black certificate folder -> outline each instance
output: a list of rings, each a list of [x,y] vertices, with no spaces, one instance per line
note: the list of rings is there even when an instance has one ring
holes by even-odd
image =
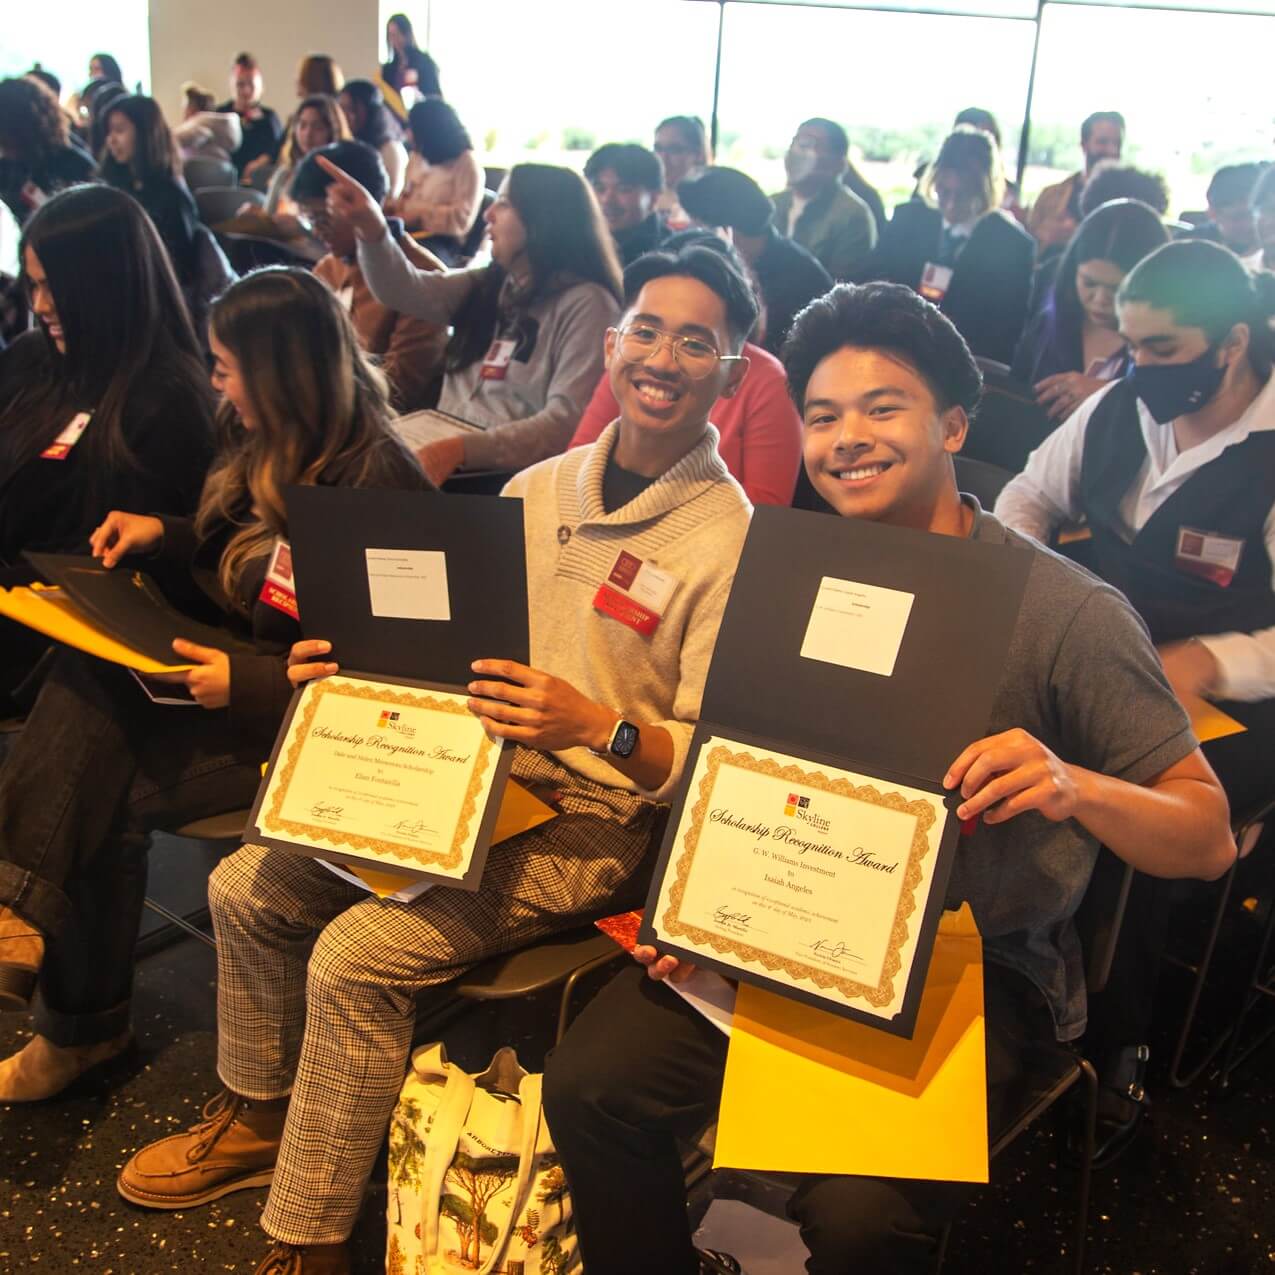
[[[340,673],[306,683],[292,698],[251,817],[251,837],[260,843],[364,869],[473,890],[479,887],[512,758],[512,746],[488,738],[466,703],[471,661],[486,657],[528,663],[529,647],[522,501],[497,497],[306,487],[286,491],[293,575],[304,635],[329,640]]]
[[[760,507],[753,518],[712,659],[701,714],[651,888],[641,939],[682,958],[902,1036],[911,1036],[960,831],[953,812],[960,800],[942,789],[943,774],[968,744],[985,735],[1025,588],[1032,555],[1014,548],[782,508]]]

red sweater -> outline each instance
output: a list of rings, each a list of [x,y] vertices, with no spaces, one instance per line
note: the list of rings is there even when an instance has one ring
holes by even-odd
[[[709,417],[720,433],[719,454],[753,504],[790,505],[802,453],[802,424],[788,393],[786,375],[780,361],[759,346],[747,342],[743,351],[751,365],[736,395],[716,400]],[[608,424],[620,416],[618,405],[605,370],[568,446],[572,449],[595,441]]]

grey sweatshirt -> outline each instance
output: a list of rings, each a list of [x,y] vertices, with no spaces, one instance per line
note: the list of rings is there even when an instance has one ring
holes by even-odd
[[[439,407],[443,411],[487,428],[481,434],[467,435],[464,469],[514,472],[564,451],[603,371],[605,330],[618,319],[619,306],[607,290],[592,283],[579,283],[530,306],[523,329],[534,327],[534,345],[528,354],[515,353],[503,379],[484,379],[481,360],[445,376]],[[409,262],[388,234],[378,244],[358,243],[358,261],[372,293],[382,304],[413,317],[448,326],[489,267],[441,272],[422,271]]]

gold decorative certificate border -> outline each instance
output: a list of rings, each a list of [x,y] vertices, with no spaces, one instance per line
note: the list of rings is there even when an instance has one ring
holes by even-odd
[[[468,830],[478,810],[478,799],[491,758],[497,747],[485,732],[473,765],[451,844],[446,850],[432,851],[317,825],[284,819],[280,814],[291,782],[322,698],[328,694],[366,700],[378,705],[405,705],[433,712],[472,716],[463,704],[417,692],[392,690],[384,684],[368,685],[334,684],[326,679],[314,685],[301,718],[292,722],[286,756],[273,784],[273,797],[262,819],[263,832],[302,836],[325,843],[386,855],[409,864],[442,870],[453,870],[462,863],[473,839]]]
[[[915,890],[923,878],[921,862],[929,852],[929,831],[936,820],[933,805],[929,800],[907,800],[897,792],[883,792],[870,785],[856,785],[846,778],[831,778],[822,773],[718,746],[712,747],[676,866],[676,874],[660,924],[664,937],[681,937],[721,954],[729,954],[750,965],[760,964],[771,972],[781,970],[793,979],[807,979],[823,990],[835,989],[847,999],[863,999],[879,1010],[895,1000],[894,980],[902,965],[901,951],[908,938],[907,920],[916,908]],[[880,981],[874,986],[707,931],[681,919],[679,913],[719,770],[724,765],[732,765],[749,772],[786,781],[914,816],[916,823]]]

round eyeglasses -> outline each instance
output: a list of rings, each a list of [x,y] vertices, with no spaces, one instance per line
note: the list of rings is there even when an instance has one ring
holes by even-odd
[[[649,323],[634,323],[616,330],[620,357],[630,364],[643,364],[650,360],[666,342],[670,344],[677,367],[691,379],[702,379],[710,375],[718,364],[741,361],[743,355],[723,355],[709,342],[696,336],[670,333]]]

